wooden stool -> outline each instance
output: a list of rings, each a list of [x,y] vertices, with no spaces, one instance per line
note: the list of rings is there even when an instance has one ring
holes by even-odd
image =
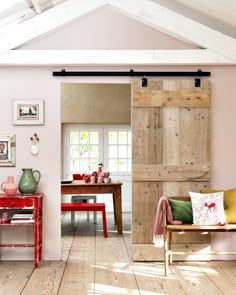
[[[108,235],[107,232],[107,227],[106,216],[105,203],[61,203],[61,211],[72,211],[70,212],[79,211],[102,211],[103,226],[103,230],[104,236],[106,239]]]
[[[72,195],[71,198],[71,203],[81,202],[83,203],[87,203],[89,199],[93,200],[94,203],[96,203],[96,195]],[[74,222],[75,220],[75,213],[73,210],[71,213],[71,222]],[[94,224],[98,223],[97,222],[97,213],[98,212],[94,211]],[[89,216],[89,212],[87,212],[87,221],[91,220],[90,219]]]

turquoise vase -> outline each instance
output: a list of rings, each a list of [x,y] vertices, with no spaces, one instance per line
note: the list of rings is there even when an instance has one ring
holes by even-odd
[[[30,168],[25,168],[21,170],[23,171],[23,173],[20,179],[18,187],[19,191],[23,194],[32,194],[36,192],[39,181],[41,177],[41,173],[37,170],[34,170]],[[36,175],[36,179],[35,177]]]

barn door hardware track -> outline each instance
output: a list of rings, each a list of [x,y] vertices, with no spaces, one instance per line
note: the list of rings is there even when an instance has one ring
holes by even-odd
[[[197,69],[199,70],[194,72],[186,71],[152,71],[135,71],[131,68],[130,71],[67,71],[64,69],[60,70],[62,71],[53,71],[53,76],[59,76],[63,77],[70,76],[120,76],[141,77],[158,77],[156,76],[171,77],[208,77],[212,74],[209,72],[205,72],[199,69]]]

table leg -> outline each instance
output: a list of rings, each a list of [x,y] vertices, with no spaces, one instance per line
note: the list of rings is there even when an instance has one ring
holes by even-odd
[[[39,246],[38,248],[39,233],[38,216],[38,208],[34,210],[34,215],[35,213],[34,219],[35,217],[34,228],[34,267],[37,268],[38,268],[39,262]]]
[[[114,210],[113,208],[114,214],[114,221],[115,225],[117,225],[117,221],[116,210],[116,194],[114,193],[112,194],[113,200],[113,206]]]
[[[121,188],[116,188],[115,193],[115,205],[114,209],[116,216],[117,230],[119,234],[122,234],[122,209],[121,192]]]

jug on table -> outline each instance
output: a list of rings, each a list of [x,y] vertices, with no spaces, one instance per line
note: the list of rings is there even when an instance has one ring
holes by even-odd
[[[17,190],[17,186],[14,182],[14,177],[12,176],[8,176],[7,181],[8,182],[3,182],[1,185],[1,190],[8,196],[14,196],[16,194]]]
[[[19,191],[23,194],[32,194],[36,192],[39,181],[41,177],[41,173],[37,170],[33,170],[32,168],[24,168],[22,169],[23,173],[20,180],[19,185]],[[35,175],[37,174],[36,178],[35,179]]]

